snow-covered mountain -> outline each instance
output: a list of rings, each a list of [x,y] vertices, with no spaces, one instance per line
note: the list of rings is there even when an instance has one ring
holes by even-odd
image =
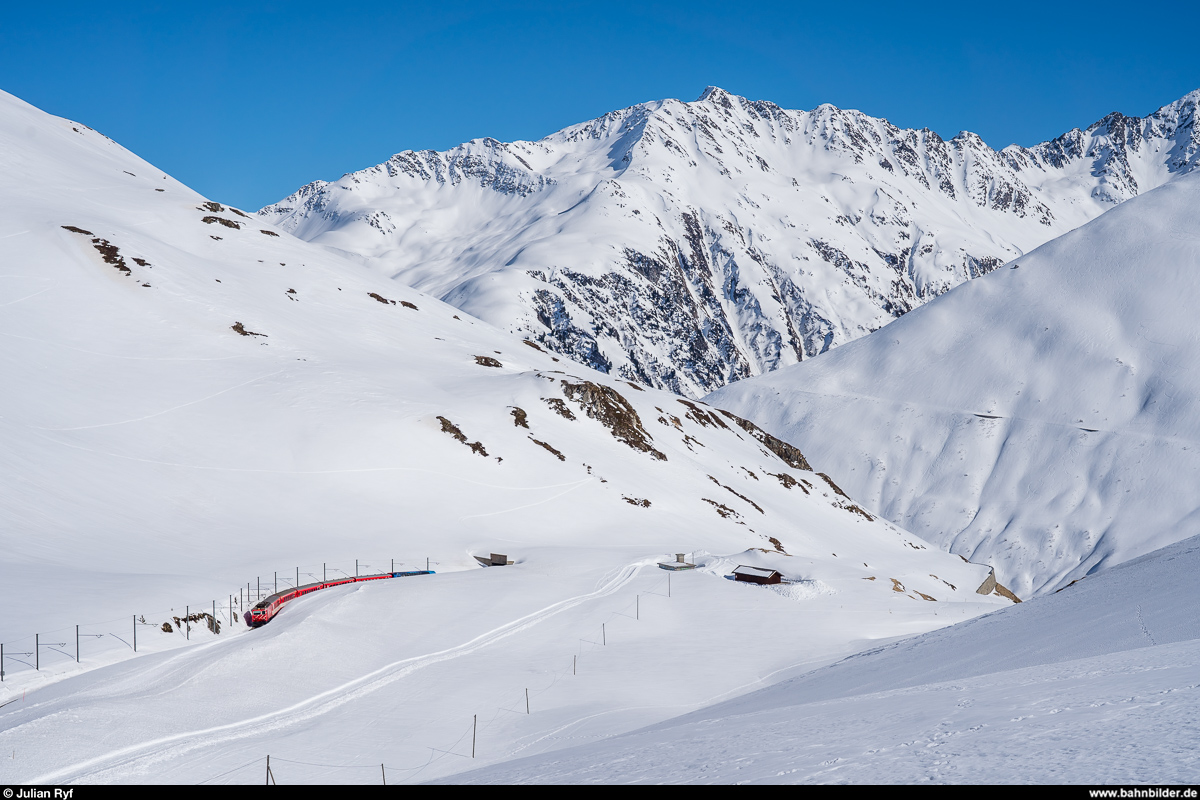
[[[969,278],[977,277],[1200,163],[1200,133],[1195,126],[1198,90],[1142,119],[1115,114],[1035,147],[994,150],[970,132],[946,141],[930,130],[902,130],[884,120],[826,105],[797,112],[709,87],[697,102],[662,101],[640,104],[558,132],[536,142],[475,140],[444,152],[406,151],[373,168],[308,185],[258,215],[303,239],[355,254],[396,279],[602,372],[693,396],[803,360],[865,335]]]
[[[0,715],[5,781],[209,779],[262,752],[320,764],[370,753],[372,777],[381,763],[425,763],[431,746],[449,750],[472,717],[533,686],[538,713],[480,726],[480,746],[490,760],[564,745],[554,734],[566,724],[617,733],[768,683],[773,676],[1010,605],[984,565],[967,563],[866,512],[792,447],[735,415],[578,366],[362,266],[194,192],[96,132],[0,95],[0,545],[0,641],[6,646]],[[438,575],[329,589],[298,599],[265,628],[248,632],[231,606],[240,593],[336,567],[380,572],[394,559],[422,565],[431,556]],[[778,570],[789,582],[768,589],[724,579],[739,563]],[[199,606],[223,623],[219,634],[162,625]],[[670,580],[655,563],[681,551],[699,566]],[[483,569],[472,555],[508,554],[512,567]],[[573,653],[587,673],[566,692]],[[733,643],[716,670],[710,658],[719,641]],[[428,778],[462,766],[451,759],[423,773]]]
[[[963,285],[877,332],[805,363],[726,387],[710,396],[709,401],[754,419],[771,432],[797,444],[872,510],[951,551],[995,564],[1000,579],[1022,596],[1058,588],[1082,576],[1200,532],[1200,342],[1195,323],[1200,300],[1200,174],[1193,173],[1135,198],[987,276]]]

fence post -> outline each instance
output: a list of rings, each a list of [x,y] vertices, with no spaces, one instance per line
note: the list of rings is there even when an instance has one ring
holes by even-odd
[[[326,565],[323,561],[323,566],[322,581],[323,583],[327,581],[326,569]]]
[[[133,617],[133,649],[136,654],[137,649],[136,634],[137,618],[135,614]]]
[[[602,623],[602,645],[606,645],[606,639],[605,624]]]
[[[185,605],[185,618],[184,622],[185,624],[186,634],[185,638],[190,640],[190,607]]]
[[[80,652],[79,643],[80,645],[79,627],[80,626],[76,625],[76,656],[77,664],[80,663]]]
[[[296,571],[296,579],[295,588],[299,588],[300,584],[299,583],[299,569],[297,566]]]
[[[381,763],[381,771],[382,775],[383,785],[386,786],[386,772],[384,764]]]
[[[472,746],[472,758],[475,758],[476,746],[477,715],[476,713],[473,717]]]
[[[35,634],[35,670],[40,671],[40,643],[39,634]]]
[[[0,682],[4,681],[3,656],[3,643],[0,643]]]
[[[525,691],[526,698],[527,712],[527,716],[530,712],[529,697],[529,691],[527,687]]]
[[[359,563],[358,559],[356,559],[355,578],[357,579],[359,572]]]

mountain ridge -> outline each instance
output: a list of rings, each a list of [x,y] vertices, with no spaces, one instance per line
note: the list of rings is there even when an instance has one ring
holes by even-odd
[[[685,395],[700,396],[728,383],[792,364],[868,333],[948,290],[1094,218],[1120,202],[1197,167],[1200,144],[1194,116],[1200,89],[1142,118],[1115,113],[1042,144],[993,150],[978,135],[964,131],[950,139],[826,104],[809,111],[792,111],[709,87],[695,103],[667,99],[639,104],[558,131],[535,142],[476,139],[445,151],[405,151],[372,168],[309,184],[258,214],[301,238],[358,255],[392,277],[596,369]]]

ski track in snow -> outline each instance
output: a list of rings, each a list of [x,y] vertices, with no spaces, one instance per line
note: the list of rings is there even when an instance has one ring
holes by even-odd
[[[572,485],[563,491],[548,498],[524,505],[499,511],[489,512],[465,516],[460,518],[462,520],[484,517],[489,517],[521,510],[544,504],[550,502],[571,492],[592,481],[590,476]]]
[[[396,466],[317,470],[289,470],[195,465],[149,459],[103,451],[53,439],[42,434],[37,434],[54,444],[98,455],[153,465],[206,471],[232,472],[289,475],[324,475],[393,472],[411,472],[449,478],[476,486],[509,491],[536,491],[559,488],[566,486],[575,488],[592,479],[588,478],[581,482],[576,482],[535,486],[507,486],[483,482],[459,475],[421,468]],[[79,429],[40,429],[44,430],[81,430]],[[0,417],[5,422],[13,423],[5,418]]]
[[[94,351],[76,347],[55,341],[37,337],[31,337],[0,331],[0,336],[52,345],[84,354],[110,358],[137,361],[192,362],[205,362],[224,361],[237,359],[254,358],[257,356],[240,354],[210,358],[204,357],[157,357],[135,356]],[[45,291],[49,291],[57,287],[49,287]],[[39,292],[29,297],[36,296]]]
[[[588,601],[611,595],[630,582],[642,568],[655,562],[654,557],[634,562],[620,569],[614,578],[593,592],[563,600],[481,634],[462,644],[432,653],[400,660],[284,708],[240,721],[173,735],[125,747],[33,779],[27,782],[35,785],[94,779],[116,770],[126,774],[135,761],[151,764],[174,758],[197,749],[230,742],[282,729],[327,713],[345,704],[370,694],[427,666],[469,654],[521,632],[562,612]],[[221,642],[176,657],[181,660]],[[176,658],[163,664],[167,667]]]
[[[128,424],[143,421],[167,414],[177,410],[201,403],[219,396],[283,373],[285,369],[280,369],[224,389],[210,395],[147,415],[141,417],[118,421],[91,425],[62,428],[51,428],[39,426],[26,426],[38,430],[60,432],[84,430]]]

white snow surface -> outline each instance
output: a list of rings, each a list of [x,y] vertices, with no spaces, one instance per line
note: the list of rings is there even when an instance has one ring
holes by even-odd
[[[1195,784],[1200,778],[1200,666],[1200,600],[1194,588],[1200,565],[1200,538],[1193,538],[1084,580],[1060,592],[947,628],[874,649],[749,694],[625,735],[454,776],[453,781],[468,783],[952,783]]]
[[[639,104],[565,129],[536,142],[477,139],[446,151],[405,151],[374,167],[308,185],[258,214],[306,240],[351,254],[391,277],[604,372],[693,396],[797,362],[866,334],[966,280],[977,277],[1137,195],[1193,170],[1200,161],[1200,129],[1194,123],[1199,90],[1142,118],[1115,114],[1034,147],[993,149],[969,131],[946,141],[930,130],[901,129],[882,119],[828,105],[797,112],[711,88],[695,103],[665,100]]]
[[[397,780],[425,780],[464,768],[463,729],[479,714],[481,759],[499,760],[640,727],[892,638],[919,633],[1010,604],[1003,597],[976,594],[989,569],[943,552],[861,508],[752,425],[662,391],[634,386],[557,358],[374,271],[196,194],[100,134],[0,93],[0,436],[0,632],[6,671],[0,698],[0,781],[200,781],[266,755],[310,763],[282,780],[351,781],[343,765],[395,766]],[[248,632],[239,620],[242,590],[342,571],[423,567],[428,556],[439,574],[326,590],[299,600],[263,629]],[[779,569],[791,582],[785,592],[735,584],[723,576],[739,562]],[[653,564],[678,552],[692,553],[703,569],[669,578]],[[220,636],[196,621],[181,634],[176,617],[215,608]],[[482,569],[472,556],[508,553],[513,567]],[[539,715],[518,715],[525,687],[538,697]],[[572,654],[588,674],[566,690]],[[714,641],[739,645],[714,662]],[[761,646],[777,629],[796,632]]]
[[[1200,302],[1200,176],[1189,175],[1142,195],[988,275],[963,285],[872,335],[796,366],[730,386],[711,395],[708,401],[751,418],[800,447],[870,509],[959,555],[993,564],[1000,581],[1024,598],[1200,533],[1200,342],[1194,322]]]

